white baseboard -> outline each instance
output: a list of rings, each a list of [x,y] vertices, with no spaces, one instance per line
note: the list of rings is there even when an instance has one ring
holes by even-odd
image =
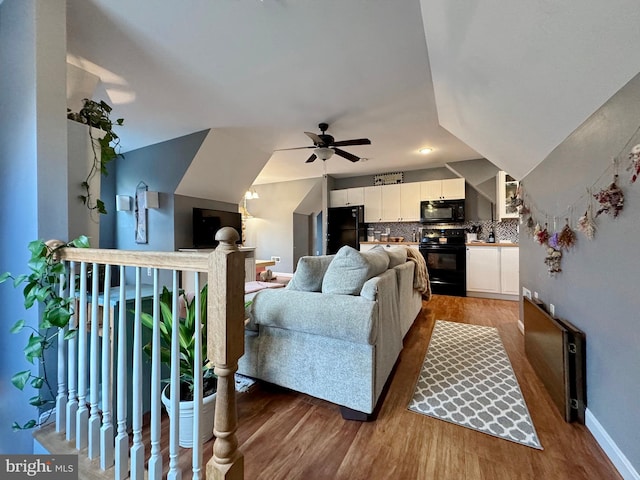
[[[525,333],[524,324],[522,320],[520,319],[518,319],[517,324],[519,331],[524,335]]]
[[[589,409],[586,409],[585,418],[585,424],[605,453],[614,465],[624,480],[640,480],[640,475],[608,434]]]

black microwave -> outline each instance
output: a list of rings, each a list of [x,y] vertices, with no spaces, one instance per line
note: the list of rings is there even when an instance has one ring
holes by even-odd
[[[460,200],[441,200],[421,201],[420,208],[420,219],[421,223],[429,224],[446,223],[460,223],[465,221],[465,199]]]

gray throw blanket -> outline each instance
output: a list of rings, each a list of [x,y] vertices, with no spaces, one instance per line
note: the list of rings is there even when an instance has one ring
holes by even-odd
[[[412,248],[407,248],[407,260],[415,262],[414,279],[414,289],[418,290],[422,295],[423,299],[427,301],[431,299],[431,291],[427,266],[424,258],[422,254],[418,249]]]

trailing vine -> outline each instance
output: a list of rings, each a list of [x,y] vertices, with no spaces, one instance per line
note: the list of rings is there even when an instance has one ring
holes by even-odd
[[[120,141],[118,136],[113,130],[114,125],[122,126],[125,120],[120,118],[113,122],[110,118],[112,107],[102,100],[98,102],[90,99],[84,99],[83,107],[79,112],[75,113],[68,109],[67,118],[89,126],[89,133],[93,155],[93,162],[86,179],[82,182],[83,194],[78,197],[89,210],[101,214],[107,214],[104,202],[97,197],[94,201],[90,186],[91,181],[97,174],[108,175],[107,165],[116,158],[125,156],[118,152]],[[101,137],[94,137],[92,128],[98,129],[106,133]],[[98,159],[97,145],[100,149],[100,155]]]
[[[37,361],[40,368],[36,375],[32,368],[15,373],[11,380],[13,385],[21,391],[28,385],[36,389],[38,394],[30,398],[29,403],[39,409],[50,410],[55,402],[56,392],[47,377],[45,350],[55,345],[62,328],[67,327],[73,313],[74,298],[60,296],[60,285],[61,277],[65,272],[65,265],[58,261],[56,253],[60,248],[71,247],[89,248],[89,239],[84,235],[70,242],[46,242],[39,240],[30,242],[28,248],[31,254],[28,264],[31,273],[15,276],[9,272],[0,273],[0,284],[12,278],[14,289],[23,285],[24,306],[26,310],[42,303],[44,308],[37,329],[27,324],[22,318],[11,327],[10,332],[17,334],[26,329],[32,331],[23,350],[26,360],[32,365]],[[40,425],[37,420],[32,419],[21,425],[15,421],[12,426],[13,430],[29,429]],[[65,340],[75,335],[75,330],[67,330]]]

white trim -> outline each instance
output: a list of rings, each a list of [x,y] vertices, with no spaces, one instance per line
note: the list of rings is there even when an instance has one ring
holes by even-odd
[[[518,319],[517,323],[518,329],[521,333],[523,335],[525,334],[525,330],[523,321],[520,319]]]
[[[640,475],[609,435],[590,410],[586,408],[585,419],[585,425],[592,434],[597,442],[614,465],[624,480],[640,480]]]

